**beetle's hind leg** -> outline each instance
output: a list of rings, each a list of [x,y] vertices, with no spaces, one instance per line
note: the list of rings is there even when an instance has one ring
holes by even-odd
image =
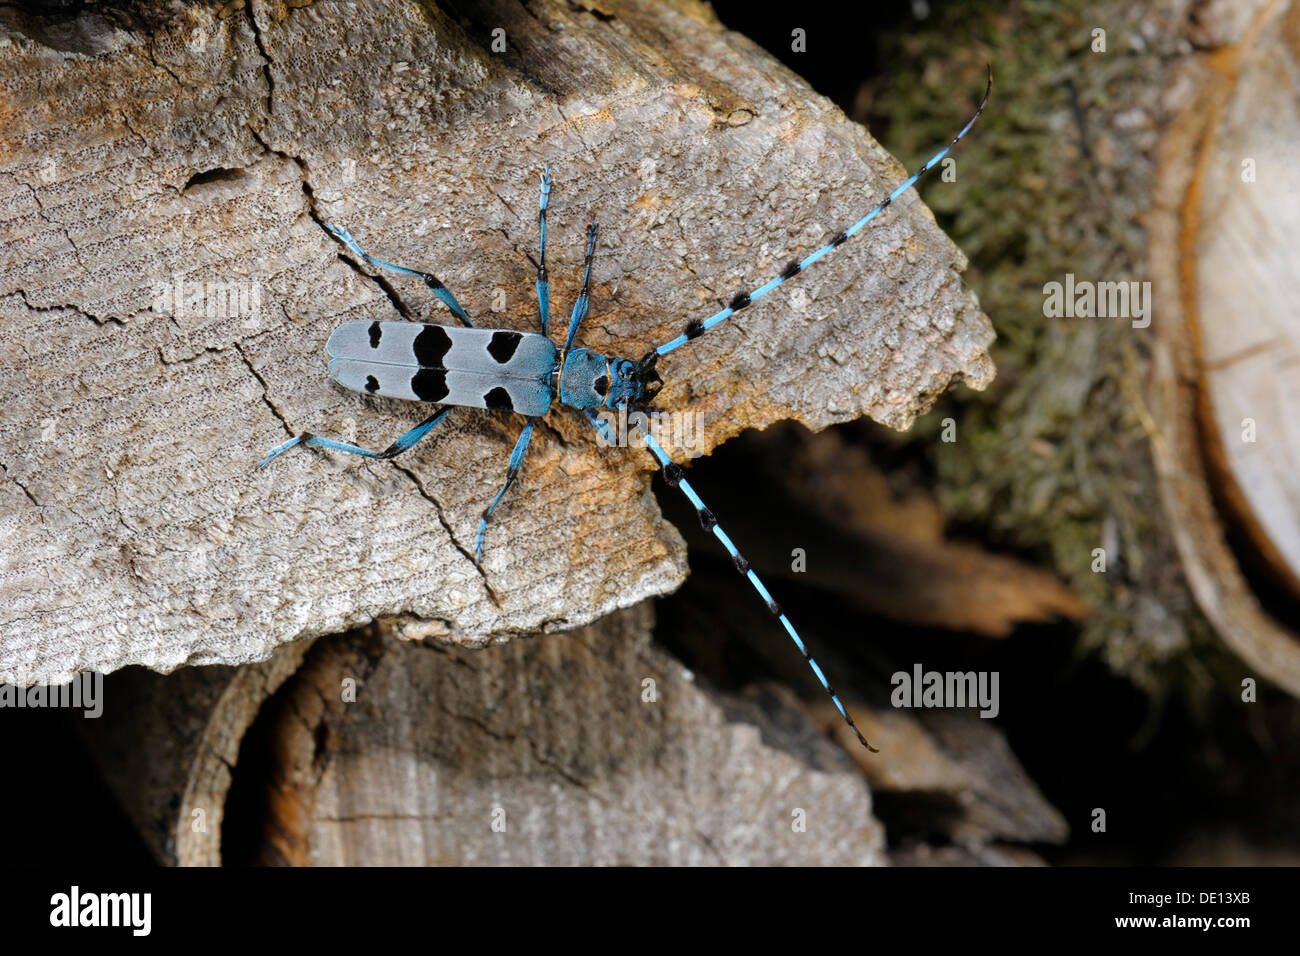
[[[305,432],[274,448],[259,464],[259,468],[264,467],[281,454],[299,444],[336,450],[374,459],[391,459],[413,447],[420,441],[450,413],[452,405],[441,408],[428,418],[402,435],[387,448],[379,452],[368,450],[353,444]]]

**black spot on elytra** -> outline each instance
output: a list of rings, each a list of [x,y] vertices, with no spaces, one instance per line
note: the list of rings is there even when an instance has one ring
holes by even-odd
[[[449,390],[446,383],[446,370],[442,369],[422,368],[412,376],[411,388],[415,395],[422,401],[435,403],[440,402],[447,397]]]
[[[380,344],[382,336],[382,329],[380,321],[373,321],[369,327],[369,344],[372,349],[377,349]]]
[[[365,390],[372,394],[378,391],[380,387],[379,381],[372,375],[367,375],[365,385]]]
[[[413,341],[413,351],[418,363],[425,368],[445,368],[445,358],[452,345],[452,341],[446,330],[441,326],[426,323]]]
[[[602,397],[607,394],[609,386],[609,381],[607,376],[601,375],[593,383],[593,388],[596,393]]]
[[[513,410],[513,403],[509,394],[505,388],[498,386],[487,392],[483,397],[486,408],[493,410],[504,410],[509,411]]]
[[[488,353],[500,364],[506,364],[514,355],[522,338],[521,333],[513,331],[495,331],[487,347]]]

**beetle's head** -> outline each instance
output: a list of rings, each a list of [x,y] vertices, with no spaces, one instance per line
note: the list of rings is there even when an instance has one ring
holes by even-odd
[[[654,399],[663,382],[653,368],[658,355],[651,353],[639,361],[616,357],[607,357],[584,348],[574,348],[564,355],[559,385],[559,396],[562,402],[574,408],[617,408],[623,404],[633,409],[647,407]]]
[[[611,358],[610,367],[611,380],[604,404],[612,409],[626,403],[630,408],[645,408],[653,402],[664,382],[655,369],[658,354],[652,351],[639,361],[622,358]]]

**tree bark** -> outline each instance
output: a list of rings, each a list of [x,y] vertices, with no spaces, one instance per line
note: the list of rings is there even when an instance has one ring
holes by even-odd
[[[890,740],[889,759],[862,761],[868,776],[825,735],[840,723],[829,703],[767,682],[735,694],[715,692],[649,639],[654,617],[647,602],[568,635],[544,635],[478,651],[403,639],[387,624],[282,649],[266,664],[188,668],[167,677],[134,668],[107,679],[104,718],[80,722],[114,790],[162,863],[186,865],[643,864],[878,865],[889,861],[871,789],[888,796],[907,825],[984,862],[1032,862],[1034,856],[1012,845],[1063,840],[1066,824],[1029,780],[995,727],[977,718],[875,710],[851,695],[848,701],[867,729]],[[927,855],[927,846],[913,841],[897,858],[905,864]]]
[[[734,721],[680,664],[650,643],[651,608],[644,604],[580,631],[476,651],[399,640],[383,627],[319,641],[304,655],[294,676],[280,687],[266,665],[202,668],[164,677],[135,670],[108,679],[110,692],[144,704],[106,712],[107,720],[83,722],[115,788],[162,861],[184,865],[241,864],[814,864],[885,863],[882,828],[871,814],[871,792],[846,756],[826,740],[791,698],[763,712],[737,703],[747,720]],[[170,781],[141,779],[141,760],[120,759],[125,742],[176,774]],[[262,713],[251,731],[246,702],[254,698]],[[197,679],[217,693],[191,694]],[[204,745],[176,748],[168,744],[185,738]]]
[[[969,143],[957,181],[926,195],[979,270],[982,302],[999,323],[994,358],[1004,375],[987,394],[956,393],[912,432],[937,462],[937,494],[947,516],[984,529],[987,542],[1043,558],[1092,609],[1081,642],[1157,698],[1176,693],[1201,705],[1257,676],[1300,694],[1300,648],[1292,564],[1283,557],[1297,527],[1294,473],[1300,451],[1294,421],[1293,192],[1286,166],[1295,134],[1296,4],[1287,0],[1165,0],[1140,6],[1107,0],[1071,0],[1051,9],[1023,3],[942,9],[921,29],[904,30],[894,43],[906,61],[926,63],[926,71],[898,70],[863,91],[858,119],[887,117],[890,142],[904,156],[918,154],[943,125],[933,102],[990,58],[1016,92]],[[1047,283],[1149,283],[1146,316],[1048,315]],[[951,33],[957,19],[984,46],[952,51]],[[940,418],[955,422],[956,441],[936,441]],[[1243,160],[1254,157],[1259,181],[1243,182]],[[1247,416],[1257,422],[1257,442],[1242,441]]]
[[[725,31],[704,4],[636,2],[431,5],[392,0],[356,7],[331,3],[142,4],[55,21],[0,7],[5,136],[0,147],[0,384],[5,394],[0,562],[0,680],[26,684],[137,663],[154,669],[263,660],[280,644],[404,612],[451,641],[476,646],[526,633],[573,628],[678,586],[685,572],[682,543],[648,494],[650,459],[634,449],[597,449],[585,418],[563,411],[549,415],[489,534],[482,567],[471,560],[477,518],[501,485],[518,418],[459,410],[418,450],[388,464],[302,451],[254,471],[267,449],[304,429],[382,448],[429,409],[342,392],[327,379],[320,349],[332,328],[347,318],[397,319],[399,292],[416,318],[451,319],[420,284],[358,264],[323,228],[336,221],[383,259],[436,272],[482,325],[532,330],[537,171],[548,162],[555,176],[548,260],[557,304],[576,293],[587,215],[599,215],[602,228],[584,344],[635,358],[823,243],[902,181],[905,171],[857,125],[743,37]],[[858,239],[789,285],[660,364],[667,381],[659,406],[698,415],[704,452],[744,429],[792,418],[816,429],[864,415],[901,429],[956,380],[982,389],[992,377],[989,324],[960,278],[965,260],[910,192]],[[953,108],[954,129],[974,104],[975,86]]]

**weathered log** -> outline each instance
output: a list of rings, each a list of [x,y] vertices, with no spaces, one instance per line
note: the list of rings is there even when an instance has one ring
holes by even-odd
[[[736,695],[712,691],[649,639],[653,616],[646,603],[576,632],[474,651],[400,639],[393,622],[283,649],[262,665],[193,667],[165,677],[135,667],[107,679],[104,717],[79,723],[119,798],[161,862],[185,865],[246,864],[877,864],[884,863],[884,829],[871,813],[876,789],[902,831],[961,848],[963,862],[1032,863],[1010,844],[1061,841],[1066,825],[1024,774],[994,726],[977,718],[874,710],[853,694],[848,700],[870,735],[890,742],[888,757],[869,760],[850,737],[843,740],[866,774],[824,736],[840,733],[839,716],[811,687],[759,683]],[[898,863],[933,856],[930,846],[910,837]]]
[[[857,125],[696,2],[463,4],[453,14],[418,2],[302,3],[255,2],[212,5],[139,4],[55,21],[0,6],[4,131],[0,154],[0,372],[6,412],[0,427],[0,680],[29,683],[138,663],[156,669],[265,659],[278,644],[407,611],[453,641],[475,646],[538,630],[569,629],[678,585],[685,571],[681,541],[647,492],[649,460],[633,449],[597,449],[585,419],[552,413],[489,536],[481,569],[470,558],[477,517],[497,490],[519,421],[505,414],[457,413],[417,451],[389,465],[304,452],[252,471],[268,448],[305,428],[381,447],[428,411],[342,392],[326,379],[320,347],[340,319],[398,317],[398,292],[417,317],[448,318],[418,283],[372,272],[344,254],[322,225],[337,220],[382,258],[434,270],[482,323],[531,330],[537,170],[548,162],[555,176],[548,261],[557,303],[574,295],[587,214],[603,220],[586,344],[635,357],[822,242],[903,179],[904,171]],[[792,417],[815,429],[864,415],[903,428],[953,381],[987,385],[991,328],[959,278],[966,261],[910,193],[844,251],[667,361],[661,406],[698,415],[705,452],[745,428]],[[976,85],[953,97],[954,129],[980,93]]]
[[[1288,168],[1300,143],[1295,79],[1300,53],[1300,3],[1210,4],[1198,19],[1198,40],[1211,51],[1186,60],[1170,87],[1170,106],[1175,115],[1161,143],[1160,166],[1149,224],[1154,287],[1162,307],[1147,392],[1159,484],[1185,576],[1200,606],[1226,644],[1262,676],[1300,697],[1300,631],[1286,617],[1286,599],[1267,608],[1260,600],[1267,578],[1300,600],[1300,503],[1295,476],[1300,444],[1294,421],[1300,406],[1300,329],[1292,294],[1298,247],[1294,234],[1300,197]]]
[[[1300,272],[1300,191],[1293,174],[1300,136],[1300,3],[1260,5],[1260,9],[1240,25],[1199,23],[1213,33],[1199,38],[1217,51],[1200,62],[1195,81],[1209,86],[1183,108],[1195,109],[1204,123],[1194,153],[1179,153],[1176,163],[1192,162],[1191,181],[1175,172],[1174,179],[1184,185],[1179,254],[1184,265],[1179,292],[1198,373],[1198,427],[1203,435],[1212,480],[1231,520],[1261,564],[1300,601],[1300,444],[1300,315],[1295,308],[1294,279]],[[1240,8],[1219,5],[1219,12],[1241,20]]]
[[[685,588],[663,604],[663,621],[659,633],[698,673],[734,683],[738,660],[752,658],[782,682],[745,685],[737,697],[766,704],[757,710],[772,710],[783,697],[777,687],[791,687],[804,710],[821,730],[839,743],[865,774],[880,807],[888,805],[889,814],[880,813],[894,842],[902,834],[919,833],[935,843],[949,841],[970,848],[998,843],[1057,843],[1065,841],[1070,829],[1064,817],[1048,802],[1012,752],[996,722],[980,718],[973,710],[950,712],[896,706],[891,699],[890,665],[882,675],[852,664],[871,653],[869,634],[833,635],[805,623],[804,635],[825,671],[837,675],[836,688],[867,738],[881,749],[874,755],[862,749],[799,655],[792,653],[785,635],[769,627],[763,608],[743,602],[729,606],[724,620],[717,620],[717,597],[735,575],[723,562],[693,559],[692,578]],[[859,617],[847,604],[848,616],[828,612],[827,620],[841,624]],[[737,719],[752,719],[732,706]]]
[[[265,702],[300,665],[312,642],[302,641],[279,649],[266,661],[238,667],[220,665],[182,669],[166,678],[142,668],[129,668],[106,679],[104,719],[77,721],[107,782],[151,852],[161,863],[216,866],[221,860],[220,840],[226,801],[243,739]]]
[[[1017,624],[1088,616],[1088,607],[1052,573],[971,544],[945,539],[944,514],[926,487],[910,487],[902,494],[862,448],[832,429],[814,435],[796,425],[776,426],[735,449],[755,480],[735,490],[707,486],[711,496],[726,492],[732,500],[748,499],[755,507],[739,511],[762,516],[748,528],[742,519],[731,521],[737,535],[752,543],[746,557],[768,577],[785,579],[836,593],[862,610],[908,624],[1005,638]],[[796,566],[791,562],[791,543],[803,548],[804,560]],[[695,544],[690,526],[683,533]]]
[[[846,756],[827,741],[793,699],[773,712],[713,698],[681,665],[649,642],[652,613],[644,603],[580,631],[476,651],[397,640],[386,627],[319,640],[284,686],[259,677],[269,665],[193,668],[165,677],[135,669],[106,681],[110,696],[141,702],[132,710],[107,708],[104,720],[84,722],[119,794],[163,861],[172,863],[361,864],[743,864],[883,864],[883,829],[871,814],[871,792]],[[140,786],[136,763],[115,756],[127,741],[176,772],[170,784]],[[240,746],[230,746],[250,723],[245,709],[230,706],[256,688],[263,714]],[[206,746],[159,750],[159,743],[178,739],[177,725],[199,727]],[[198,680],[222,693],[192,695]],[[743,724],[727,716],[733,707],[746,716]]]

